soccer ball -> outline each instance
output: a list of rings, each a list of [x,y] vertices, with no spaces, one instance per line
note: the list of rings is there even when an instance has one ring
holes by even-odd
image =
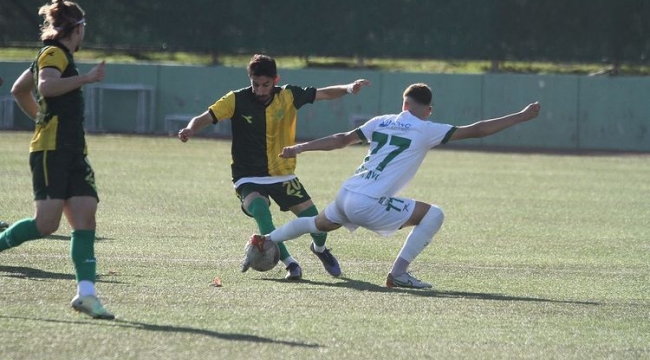
[[[248,242],[245,247],[245,252],[251,268],[257,271],[264,272],[273,269],[278,263],[280,259],[280,251],[277,243],[267,240],[262,242],[256,243]]]

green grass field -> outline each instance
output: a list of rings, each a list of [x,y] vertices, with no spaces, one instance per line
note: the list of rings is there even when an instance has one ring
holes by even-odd
[[[436,284],[434,291],[385,289],[382,283],[408,231],[384,239],[365,230],[350,233],[342,229],[329,235],[328,244],[341,263],[344,277],[331,278],[308,249],[308,236],[287,243],[303,267],[304,281],[286,283],[281,265],[266,273],[237,271],[245,243],[256,228],[253,220],[242,215],[230,181],[229,141],[197,138],[184,145],[174,138],[94,135],[87,137],[101,195],[97,229],[98,288],[107,308],[118,315],[118,321],[96,321],[74,312],[68,306],[76,288],[69,254],[69,225],[64,221],[55,235],[0,253],[0,359],[573,359],[650,359],[650,158],[646,155],[559,155],[440,150],[432,151],[417,177],[403,195],[439,204],[445,211],[447,220],[433,242],[410,268],[416,276]],[[27,151],[31,133],[2,131],[0,135],[0,220],[12,222],[33,214]],[[301,155],[297,173],[321,210],[333,197],[341,181],[354,171],[367,150],[360,146],[342,150]],[[292,218],[273,207],[276,225]],[[209,286],[215,277],[222,279],[223,287]]]

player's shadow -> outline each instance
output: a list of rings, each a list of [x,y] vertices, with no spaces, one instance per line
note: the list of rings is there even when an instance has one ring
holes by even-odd
[[[389,288],[365,281],[353,279],[346,277],[339,277],[330,282],[326,282],[302,279],[295,282],[324,286],[339,288],[347,288],[355,290],[376,292],[383,293],[406,293],[416,296],[442,298],[456,298],[486,300],[505,301],[519,301],[542,302],[587,305],[602,305],[597,302],[579,301],[557,300],[534,297],[525,297],[500,294],[454,291],[443,291],[432,289]],[[263,278],[264,281],[274,281],[283,283],[287,283],[287,280],[272,278]]]
[[[57,240],[68,241],[71,239],[70,235],[63,235],[55,234],[51,234],[46,236],[42,239]],[[98,241],[105,240],[110,240],[110,238],[104,237],[100,237],[98,236],[94,239]]]
[[[54,240],[59,240],[68,241],[70,240],[70,236],[54,234],[49,234],[51,235],[44,236],[43,239]]]
[[[188,327],[165,325],[156,325],[139,322],[116,319],[115,321],[117,326],[147,330],[149,331],[164,332],[187,333],[207,336],[232,341],[241,341],[261,343],[269,343],[285,345],[295,347],[316,348],[320,347],[319,345],[293,341],[278,340],[266,337],[245,334],[225,333],[204,329],[200,329]]]
[[[0,265],[0,273],[9,273],[6,275],[0,275],[1,276],[22,279],[52,280],[75,280],[75,275],[72,273],[63,273],[53,272],[29,267],[19,266],[4,266]],[[118,284],[122,282],[104,279],[107,276],[97,275],[96,282]]]
[[[0,273],[4,272],[9,274],[5,275],[1,275],[6,277],[35,279],[47,280],[51,279],[56,280],[75,280],[75,275],[71,273],[65,273],[51,272],[39,269],[29,267],[17,266],[0,266]]]
[[[321,345],[294,341],[278,340],[266,337],[246,334],[227,333],[211,330],[181,326],[148,324],[143,322],[124,320],[119,318],[112,321],[101,321],[88,318],[87,320],[74,321],[53,319],[34,318],[0,315],[0,318],[55,323],[96,326],[110,326],[131,329],[138,329],[147,331],[177,333],[186,333],[195,335],[199,335],[231,341],[237,341],[263,343],[269,343],[289,346],[293,347],[314,348],[319,348]]]

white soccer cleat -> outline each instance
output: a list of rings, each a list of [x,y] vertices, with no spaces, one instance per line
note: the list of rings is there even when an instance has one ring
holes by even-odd
[[[95,319],[100,319],[111,320],[115,319],[115,316],[106,310],[96,296],[90,295],[81,297],[77,294],[73,299],[71,303],[72,308],[77,311],[85,314],[90,316]]]
[[[432,288],[431,284],[424,282],[414,277],[408,273],[404,273],[398,276],[393,276],[389,273],[386,280],[386,286],[390,288],[396,287],[409,288],[421,289],[426,288]]]

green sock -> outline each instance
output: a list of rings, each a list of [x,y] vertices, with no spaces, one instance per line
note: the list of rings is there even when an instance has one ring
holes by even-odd
[[[265,199],[260,197],[252,200],[247,209],[248,213],[252,215],[258,226],[261,235],[266,235],[275,230],[275,227],[272,220],[272,215]],[[286,247],[283,243],[278,243],[280,251],[280,260],[283,260],[291,256]]]
[[[75,269],[77,282],[84,280],[93,282],[94,284],[96,277],[96,260],[94,254],[95,230],[73,230],[71,237],[71,241],[70,250],[71,256]]]
[[[35,219],[31,218],[27,218],[16,222],[0,234],[0,252],[12,247],[15,247],[27,241],[41,238],[42,236],[37,228]]]
[[[312,233],[310,234],[316,246],[324,246],[327,238],[327,234],[328,233],[325,232],[321,233]],[[318,211],[314,204],[313,206],[303,211],[296,216],[300,217],[309,217],[318,216]]]
[[[261,235],[265,235],[276,229],[272,221],[272,215],[268,206],[264,198],[259,197],[253,200],[249,205],[247,209],[248,213],[252,215],[258,226]]]

